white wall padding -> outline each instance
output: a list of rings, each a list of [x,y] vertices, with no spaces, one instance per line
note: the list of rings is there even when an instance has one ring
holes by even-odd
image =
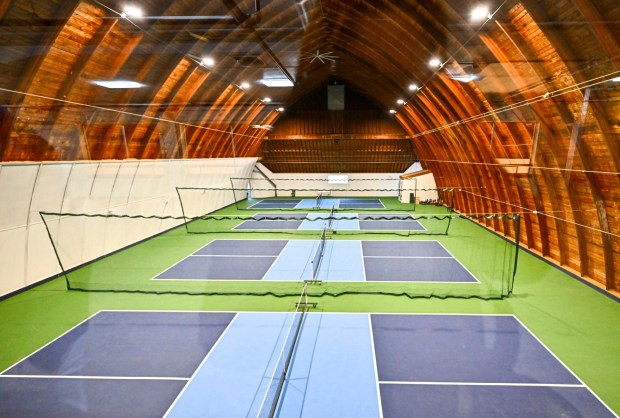
[[[39,212],[48,212],[131,215],[182,216],[176,187],[200,187],[205,188],[230,187],[230,177],[250,177],[256,162],[255,158],[242,159],[159,160],[44,163],[14,163],[0,164],[0,255],[0,295],[4,295],[52,276],[61,271]],[[181,223],[173,220],[157,220],[139,224],[127,220],[97,219],[81,217],[47,218],[55,239],[63,242],[59,247],[65,269],[76,266]],[[201,215],[235,202],[230,191],[210,191],[197,208]]]

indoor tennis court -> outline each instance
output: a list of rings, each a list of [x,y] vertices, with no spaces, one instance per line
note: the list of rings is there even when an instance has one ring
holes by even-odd
[[[0,9],[0,418],[403,418],[620,418],[620,6],[618,0],[210,0],[3,0]]]
[[[0,392],[16,394],[0,406],[4,416],[20,409],[25,415],[36,415],[52,411],[57,415],[93,411],[93,416],[121,416],[136,398],[143,400],[139,411],[143,416],[194,417],[197,410],[204,416],[265,416],[273,403],[270,387],[278,380],[279,359],[272,356],[285,348],[290,324],[302,321],[279,412],[280,416],[312,416],[329,411],[330,416],[399,417],[412,413],[440,417],[476,417],[520,406],[525,396],[529,401],[523,410],[527,413],[564,410],[579,416],[614,416],[589,389],[512,315],[467,315],[307,313],[300,321],[290,317],[302,314],[266,313],[119,311],[103,311],[97,313],[56,340],[4,372],[0,381]],[[33,403],[32,398],[42,396],[45,403]]]

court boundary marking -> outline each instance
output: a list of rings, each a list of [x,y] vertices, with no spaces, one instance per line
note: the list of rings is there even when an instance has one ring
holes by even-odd
[[[458,385],[481,386],[512,386],[519,387],[523,386],[528,387],[569,387],[584,388],[614,416],[619,417],[587,384],[569,367],[537,336],[514,314],[465,314],[443,313],[370,313],[367,315],[401,315],[424,316],[436,316],[440,315],[447,316],[481,316],[512,317],[523,330],[529,335],[556,361],[578,381],[581,385],[569,384],[529,384],[507,383],[473,383],[451,382],[390,382],[392,381],[379,382],[379,384],[385,384],[426,385]]]
[[[509,317],[513,317],[526,331],[530,335],[571,374],[583,385],[577,387],[584,387],[614,416],[619,417],[600,397],[537,336],[514,314],[509,313],[503,314],[467,313],[443,313],[389,312],[385,313],[379,312],[371,312],[367,313],[357,312],[310,312],[305,313],[309,315],[323,314],[330,315],[348,315],[352,314],[361,315],[367,315],[369,320],[370,328],[372,335],[372,326],[371,315],[395,315],[418,316],[448,316]],[[163,310],[101,309],[88,316],[84,319],[39,348],[16,362],[4,370],[0,372],[0,379],[5,378],[11,378],[11,375],[5,375],[4,373],[61,338],[71,331],[94,317],[100,313],[105,312],[125,312],[148,313],[231,313],[235,315],[198,367],[195,372],[201,368],[203,363],[210,355],[226,333],[228,329],[238,316],[239,313],[258,314],[292,314],[292,311],[231,311],[219,310],[215,311],[201,310]],[[194,376],[194,374],[179,394],[179,396],[184,392]],[[374,334],[372,340],[373,354],[374,352]],[[25,377],[31,377],[28,375],[19,375]],[[176,399],[171,406],[176,403]],[[169,409],[164,417],[169,413]],[[376,354],[374,360],[376,363]]]
[[[195,251],[148,279],[150,281],[168,281],[211,282],[237,283],[258,282],[298,282],[301,280],[263,280],[267,275],[291,241],[314,241],[312,240],[290,239],[263,239],[259,238],[247,239],[242,238],[226,239],[215,238]],[[249,279],[245,280],[239,279],[198,279],[176,278],[167,278],[157,279],[156,277],[160,275],[184,261],[193,256],[207,257],[210,256],[233,257],[233,256],[241,258],[248,257],[270,257],[275,258],[275,260],[261,279]],[[204,255],[195,255],[193,254],[214,243],[216,241],[288,241],[277,256],[267,255],[263,256],[243,255],[228,255],[222,254],[212,255],[208,254]],[[482,285],[482,281],[465,266],[438,240],[416,240],[412,241],[406,240],[342,240],[346,242],[357,241],[361,243],[365,241],[372,242],[436,242],[452,257],[423,257],[391,256],[365,256],[362,249],[362,265],[364,258],[410,258],[431,259],[435,258],[454,259],[470,276],[474,278],[475,282],[451,281],[398,281],[394,280],[386,281],[370,281],[366,280],[366,270],[364,265],[362,270],[364,275],[364,280],[359,282],[343,281],[327,281],[331,283],[393,283],[414,284],[418,283],[425,284],[478,285]],[[305,263],[304,268],[308,265]],[[333,242],[340,240],[330,241]]]
[[[184,386],[173,401],[164,414],[162,418],[166,418],[173,409],[192,382],[198,373],[202,368],[206,362],[212,355],[216,348],[219,344],[228,330],[238,317],[238,312],[236,312],[234,316],[222,332],[216,341],[198,365]]]
[[[392,280],[388,281],[365,281],[369,283],[411,283],[442,284],[465,285],[482,285],[482,281],[475,275],[465,266],[461,262],[461,261],[452,254],[440,241],[436,240],[424,239],[426,240],[360,240],[360,242],[366,241],[371,242],[437,242],[451,257],[421,257],[399,256],[365,256],[362,251],[362,258],[406,258],[433,259],[437,258],[448,259],[454,259],[469,275],[475,279],[475,282],[466,282],[460,281],[456,282],[452,281],[399,281]],[[364,273],[365,275],[365,268]]]

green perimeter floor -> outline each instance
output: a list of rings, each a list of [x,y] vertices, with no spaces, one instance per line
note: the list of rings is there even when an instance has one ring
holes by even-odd
[[[314,297],[310,300],[318,303],[316,310],[336,312],[378,312],[501,314],[514,314],[526,326],[616,413],[620,415],[620,303],[525,251],[520,251],[514,293],[502,300],[417,298],[368,294]],[[292,311],[299,296],[183,295],[68,291],[62,276],[0,302],[0,371],[7,368],[100,310],[195,310],[228,311]],[[162,270],[161,266],[170,265],[214,239],[317,239],[317,232],[305,234],[268,232],[187,234],[183,226],[167,233],[84,267],[70,274],[79,282],[87,278],[102,282],[106,273],[113,284],[142,283]],[[451,238],[467,235],[474,238],[493,235],[470,221],[468,226],[455,226],[454,236],[416,236],[411,239],[437,239],[449,248]],[[217,284],[222,290],[248,288],[252,291],[274,285],[274,290],[301,291],[301,284],[258,283]],[[332,239],[409,239],[389,234],[356,234],[340,236],[336,234]],[[218,211],[217,215],[248,216],[256,212],[237,209],[233,206]],[[443,208],[418,205],[413,215],[446,213]],[[451,248],[457,258],[472,257],[462,247]],[[399,209],[397,199],[383,199],[393,211]],[[409,211],[410,205],[403,205],[403,212]],[[476,265],[480,260],[471,260]]]

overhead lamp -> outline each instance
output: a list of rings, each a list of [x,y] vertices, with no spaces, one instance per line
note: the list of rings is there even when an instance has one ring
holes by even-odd
[[[282,107],[280,107],[276,109],[278,112],[284,112],[285,109]]]
[[[251,125],[252,128],[257,129],[268,130],[272,130],[273,128],[273,126],[268,124],[260,125],[256,124],[258,125]]]
[[[433,58],[429,61],[429,65],[432,67],[440,67],[442,66],[442,62],[437,58]]]
[[[215,62],[213,58],[209,57],[203,57],[199,64],[205,67],[213,67],[215,64]]]
[[[269,103],[273,100],[269,97],[266,97],[261,100],[265,103]]]
[[[250,84],[247,82],[242,82],[240,85],[241,88],[245,90],[249,89],[250,88]]]
[[[402,99],[398,99],[397,102],[397,104],[402,105],[406,102]]]
[[[467,74],[469,75],[453,75],[451,78],[462,83],[468,83],[477,79],[477,77],[476,76],[472,74]]]
[[[260,82],[261,83],[268,87],[293,87],[294,85],[292,81],[287,78],[267,78],[265,79],[261,79]]]
[[[492,17],[487,6],[483,5],[480,5],[476,7],[471,11],[470,17],[472,21],[477,22],[487,19],[491,19]]]
[[[93,83],[99,86],[111,89],[134,89],[144,87],[145,85],[134,81],[124,80],[98,80]]]
[[[389,112],[391,114],[396,114],[397,113],[396,110],[392,109],[390,109]]]
[[[616,78],[612,78],[611,81],[614,82],[620,82],[620,77],[614,77]]]
[[[417,84],[413,83],[408,86],[408,87],[410,91],[417,91],[418,89],[418,88]]]
[[[123,8],[121,15],[122,18],[139,18],[143,17],[143,10],[138,7],[130,5],[128,5]]]

